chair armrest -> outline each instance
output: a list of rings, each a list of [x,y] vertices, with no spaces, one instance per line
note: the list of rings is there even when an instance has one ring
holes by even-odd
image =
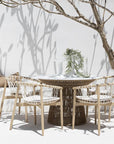
[[[30,86],[35,87],[39,86],[40,87],[45,87],[59,89],[63,89],[63,88],[59,86],[56,86],[44,84],[35,83],[37,84],[33,83],[23,82],[16,81],[15,83],[16,83],[20,85]]]
[[[79,86],[73,87],[73,90],[77,89],[86,88],[90,88],[94,87],[99,86],[99,87],[106,86],[106,84],[95,84],[93,85],[89,85]]]
[[[36,82],[40,82],[41,84],[40,80],[28,77],[24,76],[20,76],[23,78],[27,80],[35,81]]]
[[[107,83],[107,85],[114,85],[114,83]]]

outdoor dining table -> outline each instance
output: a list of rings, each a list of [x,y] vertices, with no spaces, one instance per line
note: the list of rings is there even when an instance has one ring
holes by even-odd
[[[58,75],[60,76],[50,76],[46,77],[46,76],[39,78],[41,82],[46,84],[51,85],[59,86],[63,87],[63,111],[64,125],[71,125],[72,121],[72,115],[73,99],[73,92],[72,87],[76,86],[80,86],[87,85],[89,84],[95,80],[95,78],[85,78],[71,77],[67,77],[60,75],[62,76]],[[48,122],[55,125],[60,125],[60,110],[58,106],[50,106],[48,117]],[[85,115],[85,111],[83,106],[80,106],[76,108],[76,120],[75,125],[77,125],[84,124],[86,121]],[[56,91],[58,90],[54,90],[53,93],[53,94],[58,92]],[[58,95],[59,97],[59,92]]]

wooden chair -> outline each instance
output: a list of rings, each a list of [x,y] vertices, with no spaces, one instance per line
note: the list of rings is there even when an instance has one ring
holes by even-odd
[[[105,84],[99,84],[101,85],[95,84],[97,85],[91,85],[83,86],[73,87],[74,94],[73,101],[73,110],[72,125],[72,129],[74,129],[75,121],[75,112],[76,106],[95,106],[95,123],[96,125],[97,112],[98,114],[98,135],[100,135],[100,106],[111,106],[112,100],[112,98],[109,93],[109,95],[102,95],[100,94],[100,90],[103,90],[101,89],[107,85]],[[95,92],[96,91],[94,95],[90,95],[90,93],[88,93],[88,90],[92,89],[90,88],[95,88]]]
[[[113,99],[114,97],[114,93],[113,92],[114,86],[113,88],[114,79],[114,75],[110,76],[106,76],[104,77],[105,79],[105,84],[109,86],[106,86],[105,89],[105,94],[109,94],[108,93],[112,96]],[[104,108],[104,112],[106,113],[107,109],[106,105]],[[110,89],[109,87],[110,84]],[[109,89],[108,90],[108,88],[109,88]],[[102,92],[103,94],[103,91]],[[111,108],[111,107],[110,106],[110,108]]]
[[[110,94],[110,90],[108,89],[107,84],[111,82],[111,83],[114,82],[114,75],[110,75],[112,76],[104,76],[96,79],[96,82],[95,80],[93,84],[105,84],[105,87],[102,87],[100,90],[100,94],[102,95],[106,95]],[[91,96],[93,93],[93,96],[96,92],[96,91],[95,87],[93,87],[89,89],[88,92]],[[88,106],[86,106],[86,117],[88,117]],[[106,114],[107,109],[106,105],[105,107],[104,105],[104,111]]]
[[[38,80],[32,79],[28,77],[20,76],[19,77],[19,73],[18,75],[12,75],[5,79],[5,85],[4,86],[2,98],[0,108],[0,118],[2,113],[4,102],[6,100],[11,99],[15,99],[16,92],[16,88],[15,90],[12,94],[11,91],[11,87],[8,86],[8,80],[12,81],[11,80],[14,82],[15,85],[15,81],[17,78],[19,82],[21,79],[24,79],[24,81],[32,81],[30,80],[34,81],[39,82]],[[25,119],[26,123],[28,120],[27,111],[27,107],[25,107]],[[17,99],[19,102],[20,103],[22,98],[22,94],[20,93],[17,98]],[[18,113],[20,114],[21,107],[19,105],[18,108]],[[38,93],[38,91],[35,92]],[[34,110],[35,112],[35,107]],[[36,120],[35,123],[36,125]]]
[[[112,98],[112,102],[109,110],[109,122],[111,118],[111,110],[114,105],[114,82],[110,83],[107,84],[110,86],[110,94]]]
[[[6,77],[5,79],[4,88],[2,90],[2,94],[3,92],[0,106],[0,118],[2,113],[4,102],[5,99],[14,99],[15,97],[15,96],[10,94],[10,91],[7,85],[8,85],[7,81]],[[12,77],[19,76],[19,73],[16,73],[16,75],[14,74],[15,75],[11,75],[11,77],[14,76]],[[21,97],[18,97],[18,100],[21,101]],[[18,111],[19,113],[20,115],[20,106]]]
[[[18,81],[15,81],[15,83],[11,81],[10,80],[10,85],[12,89],[12,93],[14,88],[15,90],[15,84],[17,87],[17,91],[15,99],[14,106],[12,114],[12,117],[10,125],[10,131],[12,128],[14,117],[16,106],[34,106],[34,107],[38,106],[41,110],[41,121],[42,131],[42,135],[44,135],[44,106],[51,105],[60,106],[60,112],[61,126],[63,129],[63,110],[62,93],[62,87],[56,86],[47,85],[36,83],[25,82],[21,81],[22,82]],[[60,93],[60,97],[47,96],[43,96],[43,88],[45,88],[45,87],[53,89],[58,89]],[[18,103],[17,99],[18,99],[20,91],[22,93],[23,101]],[[40,89],[40,93],[36,95],[35,93],[35,89],[39,89],[38,88]],[[33,93],[31,92],[32,90],[33,92]],[[35,116],[36,118],[36,113]]]

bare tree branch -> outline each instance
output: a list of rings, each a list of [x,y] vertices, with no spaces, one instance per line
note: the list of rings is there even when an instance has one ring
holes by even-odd
[[[49,1],[42,1],[38,0],[38,4],[40,5],[40,9],[41,8],[45,11],[49,13],[60,15],[62,14],[59,12],[54,12],[47,9],[43,6],[43,3],[53,4],[54,6],[56,5]],[[39,6],[33,3],[31,4],[34,5],[34,6],[39,8]]]
[[[90,3],[94,16],[97,23],[98,27],[102,25],[102,21],[99,14],[95,4],[94,1],[95,0],[89,0],[92,2]]]
[[[113,15],[114,15],[114,12],[104,6],[101,5],[94,1],[94,2],[82,0],[78,0],[84,3],[91,4],[92,3],[103,9],[105,9],[105,10]]]
[[[3,4],[5,6],[9,7],[14,8],[20,5],[26,5],[31,3],[31,1],[25,1],[21,0],[24,1],[19,3],[17,1],[11,0],[10,1],[10,2],[2,0],[1,1],[0,5],[1,4]]]
[[[14,8],[18,6],[14,6],[1,2],[3,3],[0,3],[1,4],[7,7]]]
[[[103,23],[103,25],[114,15],[111,14]]]
[[[65,13],[63,9],[60,5],[59,3],[58,3],[54,0],[50,0],[53,4],[54,6],[55,4],[56,9],[62,14],[64,14]]]
[[[96,25],[96,24],[91,22],[89,19],[85,18],[85,16],[81,14],[77,7],[76,6],[73,1],[69,0],[68,1],[74,8],[78,14],[79,16],[79,18],[81,18],[85,21],[89,23],[91,25]],[[78,17],[77,16],[77,18],[78,18]]]
[[[76,8],[74,9],[78,9],[76,10],[78,13],[79,17],[71,16],[68,14],[66,14],[62,7],[56,2],[54,0],[46,1],[42,1],[38,0],[41,7],[41,8],[49,13],[57,14],[62,15],[75,21],[82,24],[92,28],[96,30],[97,30],[97,27],[95,23],[92,23],[88,20],[79,12],[78,8],[77,8],[74,6]],[[43,2],[48,3],[49,3],[55,6],[56,10],[60,12],[59,13],[55,12],[53,12],[47,9],[43,6]],[[86,22],[79,20],[81,18],[86,21]],[[71,6],[75,5],[70,1],[68,1],[74,5]]]
[[[114,14],[114,12],[113,12],[107,8],[101,5],[94,1],[95,4],[99,7],[106,10],[108,12],[112,14],[113,16]]]
[[[106,8],[106,0],[105,1],[104,8],[105,6],[105,8],[103,12],[103,16],[102,21],[104,21],[104,19]]]
[[[90,24],[86,22],[80,20],[76,17],[71,16],[67,14],[64,14],[64,16],[73,20],[79,23],[92,28],[95,30],[97,30],[97,26],[93,23],[94,24]]]
[[[68,1],[74,8],[80,17],[82,16],[80,12],[74,3],[73,0],[71,1],[72,0],[68,0]]]
[[[78,7],[76,3],[78,1],[74,0],[67,0],[68,4],[73,7],[76,13],[76,15],[75,16],[71,16],[67,11],[66,13],[66,9],[63,7],[61,5],[62,0],[61,1],[55,0],[0,0],[0,4],[2,4],[8,7],[12,7],[12,8],[16,7],[20,5],[30,4],[30,3],[34,6],[40,8],[49,13],[60,15],[64,16],[79,23],[91,28],[97,31],[99,34],[100,35],[103,46],[109,58],[109,59],[112,69],[114,69],[114,52],[111,48],[106,37],[105,31],[104,28],[105,23],[113,16],[114,16],[114,12],[108,8],[106,6],[106,0],[105,1],[104,6],[103,4],[99,4],[97,0],[79,0],[80,2],[88,4],[91,8],[93,12],[93,14],[95,18],[96,22],[91,22],[91,20],[85,17],[85,15],[81,13],[81,12]],[[52,11],[46,6],[51,5],[55,7],[54,12],[52,9]],[[101,19],[100,14],[100,12],[99,14],[98,8],[103,10],[103,14]],[[109,13],[109,17],[105,19],[105,15],[107,11]]]

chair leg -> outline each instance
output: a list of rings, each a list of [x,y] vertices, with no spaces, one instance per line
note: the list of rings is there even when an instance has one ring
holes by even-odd
[[[61,127],[63,130],[63,106],[62,93],[62,88],[60,91],[60,115]]]
[[[34,106],[34,123],[36,126],[36,106]]]
[[[42,132],[42,136],[44,136],[44,106],[41,106],[41,122]]]
[[[97,120],[96,122],[97,118],[97,106],[95,106],[95,125],[97,124]]]
[[[18,110],[19,115],[20,115],[21,105],[20,107],[19,105]],[[19,98],[19,104],[21,102],[21,98]]]
[[[86,120],[88,117],[88,106],[86,106]]]
[[[111,118],[111,104],[109,107],[109,122]]]
[[[4,102],[5,97],[4,99],[5,95],[4,97],[3,95],[0,107],[0,118],[1,116],[2,111]]]
[[[12,128],[14,117],[15,111],[16,109],[17,97],[16,97],[14,102],[14,106],[12,114],[12,116],[10,124],[10,131]]]
[[[60,113],[61,123],[61,127],[63,130],[63,105],[61,103],[60,108]]]
[[[25,122],[28,122],[28,117],[27,106],[25,106]]]
[[[98,134],[100,137],[100,105],[98,105]]]
[[[106,108],[108,107],[104,106],[104,113],[106,113]]]
[[[75,102],[75,98],[73,101],[73,110],[72,123],[72,129],[74,129],[75,121],[75,111],[76,107]]]
[[[3,107],[5,97],[6,87],[6,81],[5,84],[3,94],[0,107],[0,118],[1,116],[1,115]]]

